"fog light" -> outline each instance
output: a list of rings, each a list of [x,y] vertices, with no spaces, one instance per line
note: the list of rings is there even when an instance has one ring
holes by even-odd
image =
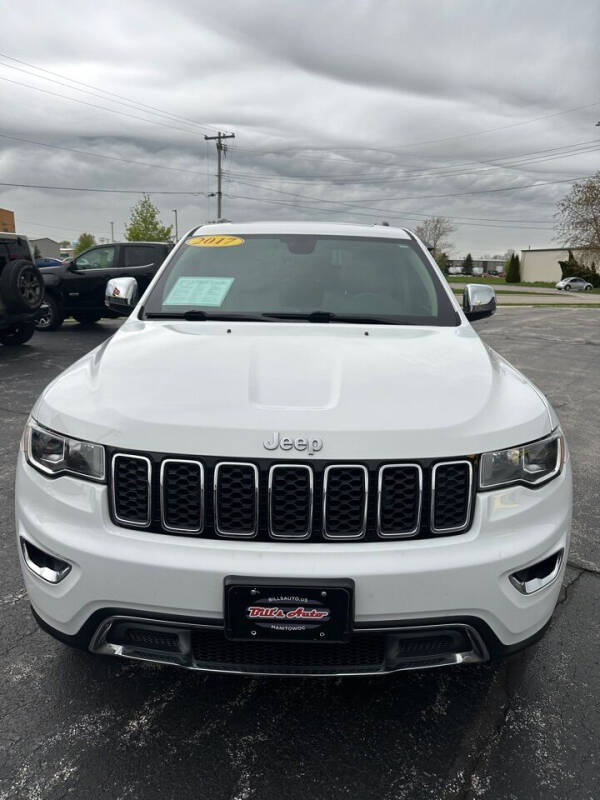
[[[34,545],[22,537],[20,541],[23,557],[26,565],[36,576],[50,583],[56,584],[63,580],[71,570],[71,565],[67,562],[57,558],[47,553]]]
[[[545,559],[535,564],[517,571],[509,576],[509,580],[514,587],[523,594],[530,595],[549,585],[555,580],[559,573],[561,566],[564,552],[562,549]]]

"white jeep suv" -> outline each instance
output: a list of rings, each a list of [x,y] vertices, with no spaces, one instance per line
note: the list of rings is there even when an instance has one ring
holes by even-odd
[[[486,286],[468,285],[461,308],[426,248],[408,230],[379,226],[272,222],[203,226],[190,232],[171,253],[138,304],[133,277],[109,281],[106,302],[113,311],[134,312],[113,337],[67,369],[40,395],[26,427],[16,473],[16,526],[24,579],[38,624],[61,641],[99,653],[173,664],[200,670],[262,674],[369,674],[481,661],[511,653],[537,640],[550,622],[567,559],[572,500],[569,456],[556,414],[537,388],[481,340],[468,321],[495,311],[494,291]]]

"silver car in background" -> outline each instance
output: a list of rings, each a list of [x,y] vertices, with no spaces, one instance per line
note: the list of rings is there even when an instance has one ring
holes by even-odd
[[[555,288],[559,290],[570,291],[591,291],[593,287],[592,284],[579,277],[571,277],[569,278],[565,278],[555,284]]]

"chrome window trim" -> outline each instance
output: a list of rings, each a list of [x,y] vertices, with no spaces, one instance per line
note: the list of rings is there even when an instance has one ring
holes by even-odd
[[[406,538],[414,536],[419,532],[421,523],[423,491],[423,470],[421,465],[417,463],[412,462],[410,463],[395,463],[383,465],[379,470],[378,476],[377,497],[377,518],[376,523],[377,535],[381,538]],[[383,477],[385,470],[391,468],[412,468],[417,470],[418,478],[418,505],[416,525],[411,531],[396,532],[383,532],[381,524],[381,513],[382,491]]]
[[[323,515],[322,524],[322,534],[324,539],[333,540],[354,540],[361,539],[365,536],[367,525],[368,505],[369,475],[368,470],[364,465],[358,464],[334,464],[326,467],[323,474],[323,490],[322,511]],[[364,495],[364,500],[361,530],[357,533],[348,535],[329,534],[327,531],[327,487],[329,475],[331,471],[341,469],[355,469],[362,470],[363,475]]]
[[[312,468],[308,465],[304,464],[289,463],[273,464],[269,469],[268,484],[268,530],[269,536],[273,539],[295,541],[301,541],[310,538],[312,531],[314,504],[314,476]],[[272,491],[273,475],[276,469],[289,469],[290,468],[303,469],[307,471],[309,475],[309,511],[308,528],[304,533],[295,535],[283,534],[278,534],[274,532],[272,525]]]
[[[217,535],[224,538],[246,539],[255,538],[258,534],[259,506],[259,472],[257,466],[250,462],[224,461],[219,463],[215,466],[213,480],[213,498],[214,530]],[[229,532],[222,529],[219,524],[218,513],[218,478],[220,469],[225,466],[249,467],[253,470],[254,476],[254,487],[255,509],[254,527],[253,531],[248,533],[242,532]]]
[[[152,499],[152,489],[151,485],[152,467],[150,459],[144,456],[119,452],[113,455],[111,462],[111,493],[114,518],[126,525],[144,529],[150,527],[152,521],[151,517]],[[147,471],[147,492],[148,496],[147,511],[147,522],[143,523],[126,519],[119,516],[117,512],[117,508],[115,486],[115,463],[118,458],[126,458],[139,460],[146,463]]]
[[[432,469],[431,486],[430,525],[431,534],[439,534],[456,533],[467,529],[469,526],[473,496],[473,480],[474,474],[472,461],[466,459],[459,459],[448,461],[442,461],[435,464]],[[434,523],[435,513],[436,479],[436,475],[438,468],[455,464],[466,464],[469,468],[469,475],[468,498],[465,520],[461,525],[451,527],[437,528]]]
[[[161,525],[166,531],[191,535],[203,533],[204,527],[205,500],[204,497],[204,468],[203,463],[197,460],[174,458],[167,458],[162,461],[160,471],[160,505]],[[188,528],[171,526],[167,523],[165,513],[164,480],[164,474],[166,466],[172,463],[192,464],[199,467],[200,473],[199,490],[200,488],[200,526],[196,528]]]

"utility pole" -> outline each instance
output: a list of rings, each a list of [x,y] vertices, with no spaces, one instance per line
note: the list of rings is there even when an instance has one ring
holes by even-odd
[[[223,144],[223,140],[226,139],[235,138],[235,133],[224,134],[220,130],[216,136],[204,136],[205,140],[216,140],[217,156],[217,190],[216,194],[217,198],[217,220],[222,219],[222,155],[227,149],[227,145]]]
[[[114,242],[114,222],[112,221],[110,222],[111,230],[111,242]]]
[[[173,209],[175,225],[175,241],[177,242],[179,237],[178,236],[178,213],[177,209]]]

